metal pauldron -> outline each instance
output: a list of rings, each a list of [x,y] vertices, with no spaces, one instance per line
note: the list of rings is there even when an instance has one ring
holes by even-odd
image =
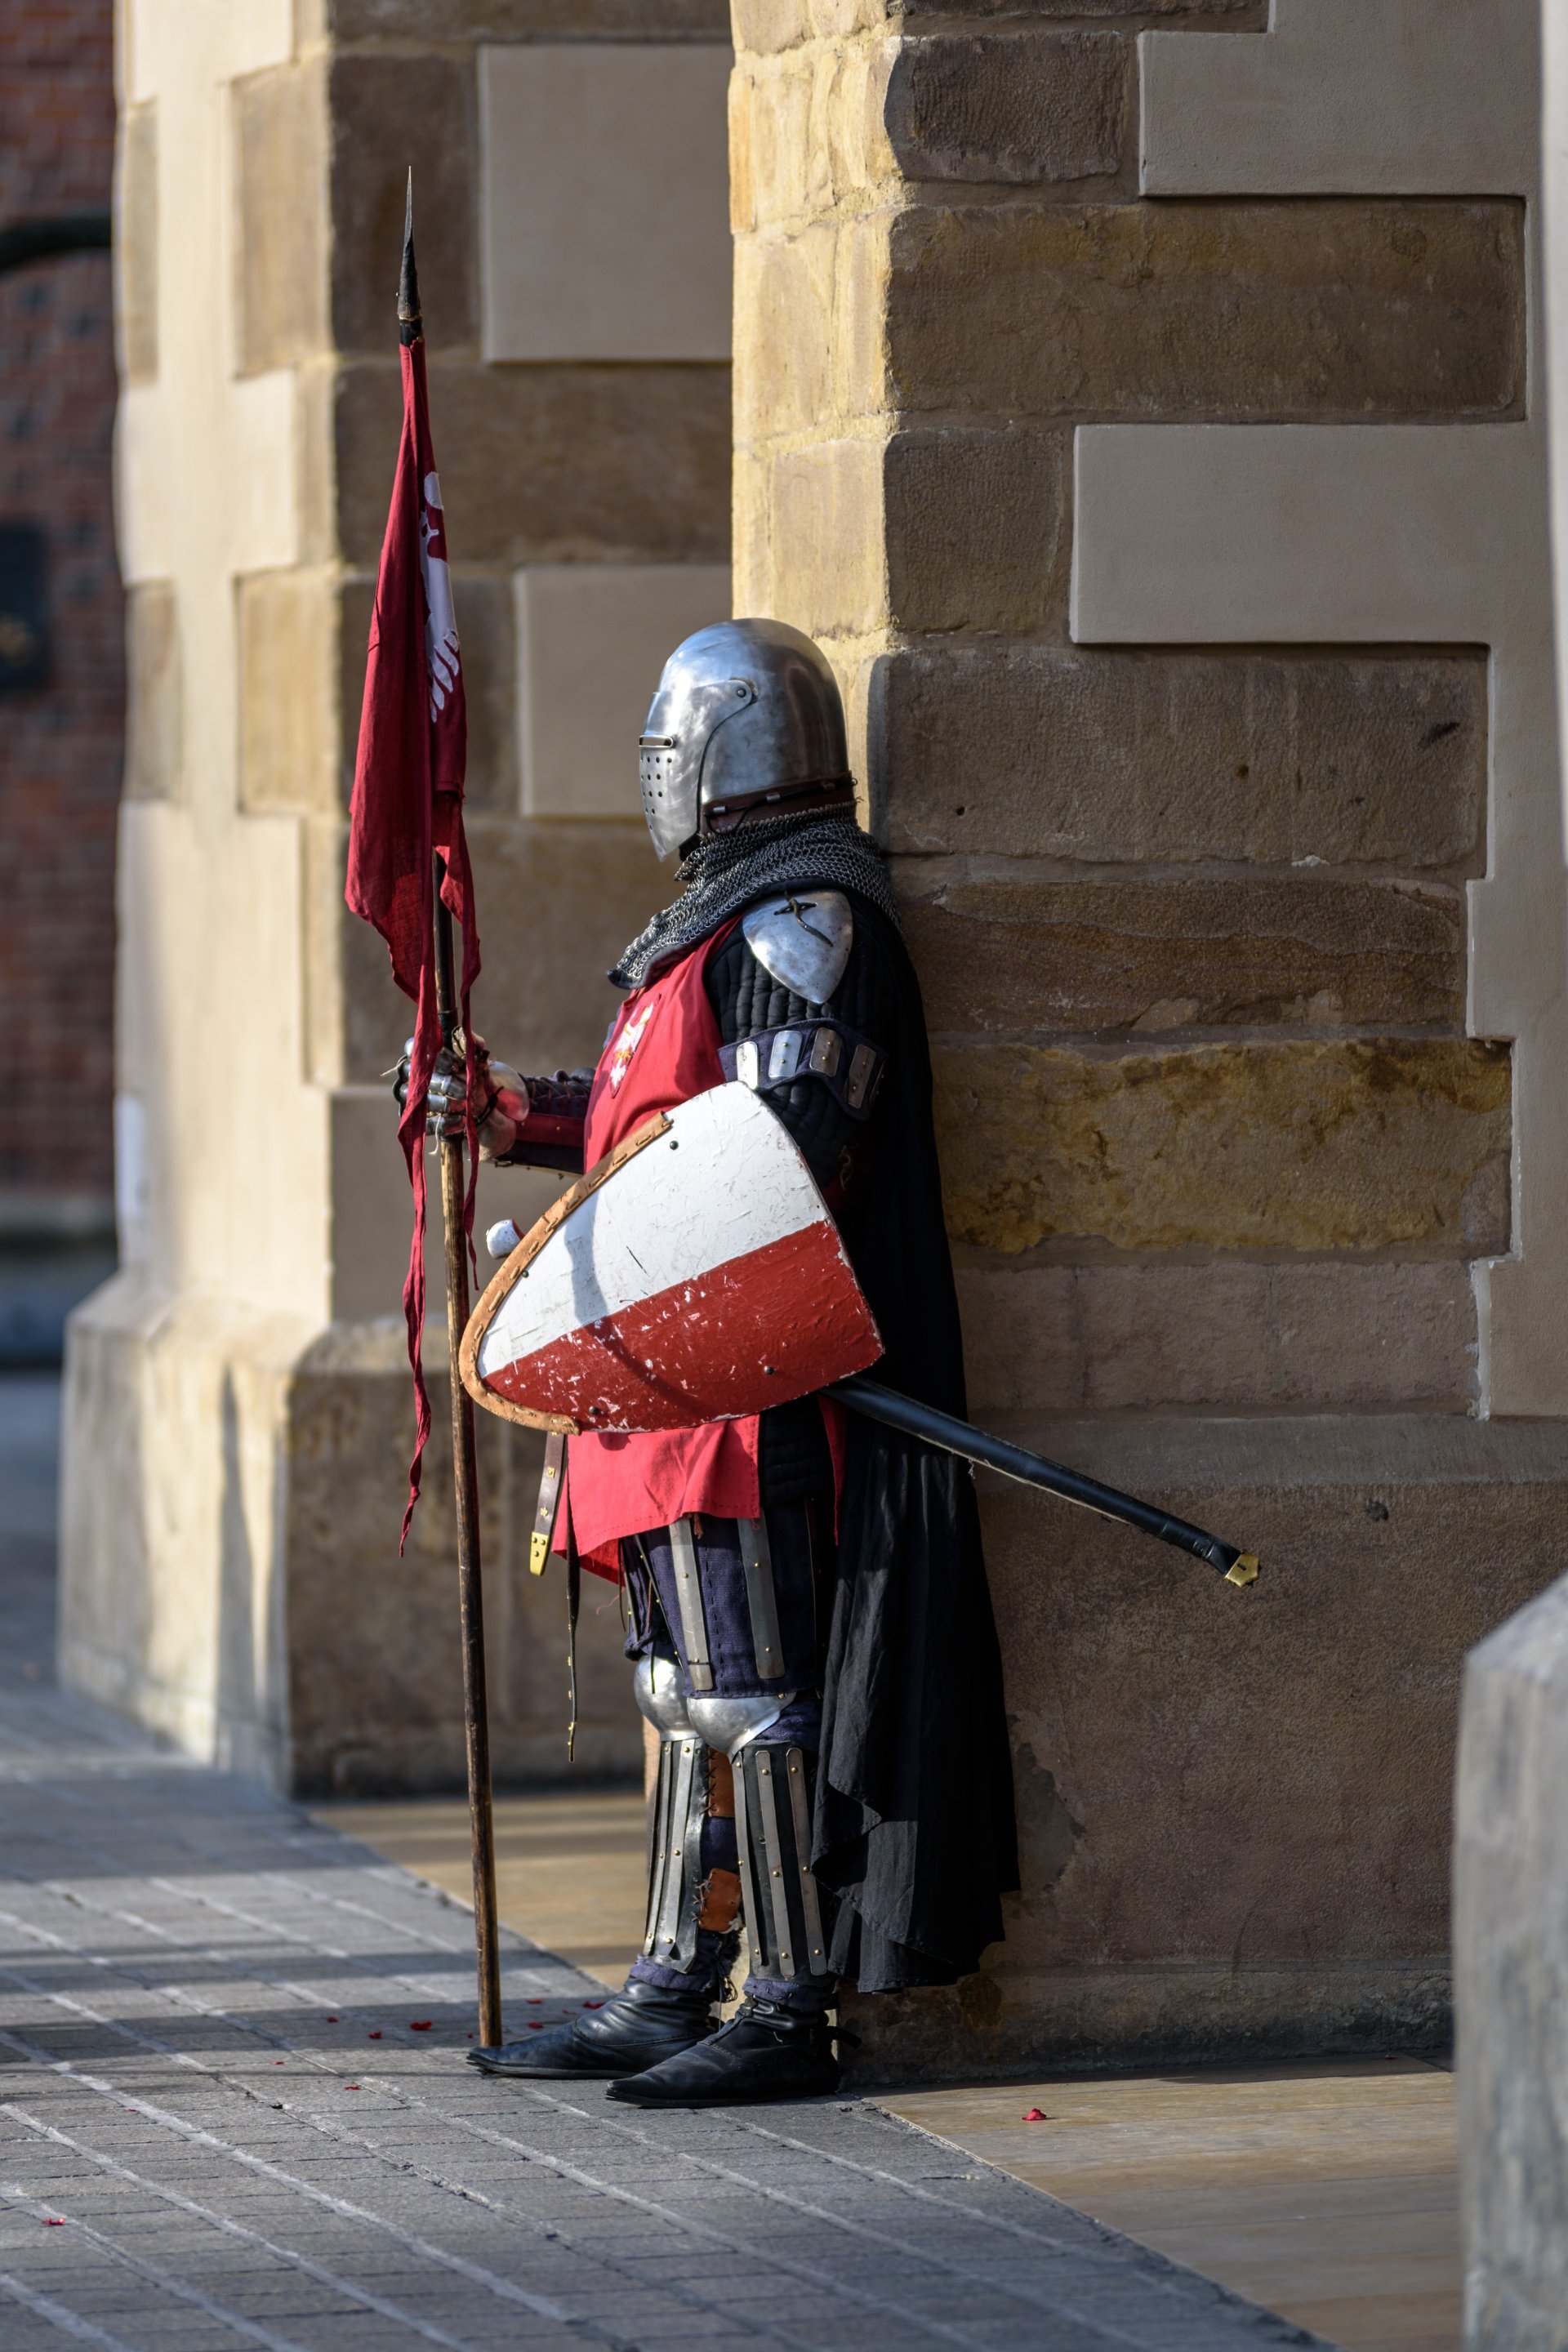
[[[805,1077],[819,1078],[847,1115],[860,1121],[870,1118],[886,1068],[887,1055],[860,1033],[834,1019],[817,1019],[776,1026],[720,1049],[720,1062],[727,1079],[736,1080],[764,1096]]]

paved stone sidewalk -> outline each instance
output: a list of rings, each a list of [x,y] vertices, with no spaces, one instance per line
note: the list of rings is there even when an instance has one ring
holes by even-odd
[[[651,2116],[609,2106],[600,2086],[486,2084],[464,2064],[473,2010],[470,1922],[449,1900],[279,1801],[165,1753],[55,1692],[37,1667],[42,1587],[0,1579],[0,2346],[6,2352],[59,2352],[69,2342],[110,2352],[403,2352],[423,2343],[463,2352],[539,2346],[786,2347],[1051,2347],[1051,2352],[1220,2352],[1315,2340],[861,2100]],[[521,2032],[603,1997],[603,1987],[512,1936],[506,1940],[509,2025]]]

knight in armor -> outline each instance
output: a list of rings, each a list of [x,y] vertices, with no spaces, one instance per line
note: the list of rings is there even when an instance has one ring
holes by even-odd
[[[954,1982],[1002,1933],[1000,1895],[1016,1885],[1012,1786],[998,1656],[968,1465],[816,1397],[686,1431],[572,1438],[554,1541],[624,1586],[637,1702],[660,1742],[645,1938],[621,1993],[565,2024],[471,2056],[486,2073],[527,2077],[610,2076],[613,2096],[640,2105],[719,2104],[832,2092],[840,2078],[830,2011],[840,1979],[870,1992]],[[595,1070],[528,1079],[484,1055],[475,1113],[482,1153],[496,1163],[583,1171],[657,1113],[735,1078],[757,1090],[798,1144],[835,1218],[886,1347],[878,1379],[942,1411],[964,1412],[960,1331],[941,1200],[923,1014],[881,853],[857,824],[840,696],[828,663],[810,638],[774,620],[708,626],[685,641],[668,662],[640,740],[643,805],[658,853],[679,852],[679,895],[626,950],[611,978],[626,994]],[[449,1133],[466,1116],[462,1060],[443,1055],[431,1092],[430,1127]],[[745,1925],[751,1955],[739,2009],[715,2021]]]

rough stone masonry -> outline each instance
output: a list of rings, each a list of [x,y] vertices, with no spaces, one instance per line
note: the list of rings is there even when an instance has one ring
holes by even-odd
[[[949,1215],[966,1297],[973,1411],[1261,1548],[1268,1571],[1243,1607],[1089,1524],[994,1493],[987,1504],[1026,1837],[1026,1884],[1006,1943],[959,1993],[858,2005],[858,2030],[935,2064],[984,2070],[1040,2048],[1096,2056],[1436,2041],[1447,2032],[1447,1797],[1458,1669],[1467,1644],[1550,1574],[1563,1521],[1562,1429],[1478,1423],[1472,1261],[1510,1247],[1511,1055],[1465,1029],[1466,881],[1485,870],[1489,714],[1486,659],[1464,646],[1084,646],[1072,637],[1073,435],[1082,424],[1508,424],[1522,415],[1528,294],[1522,205],[1510,198],[1336,194],[1152,201],[1140,194],[1140,33],[1185,26],[1205,47],[1260,37],[1268,12],[1244,5],[944,7],[856,0],[740,0],[731,126],[736,262],[736,563],[740,605],[785,615],[827,642],[857,712],[856,758],[929,988]]]

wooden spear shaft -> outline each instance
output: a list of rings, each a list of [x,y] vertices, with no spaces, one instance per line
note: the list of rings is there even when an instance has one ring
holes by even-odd
[[[479,1533],[474,1405],[460,1378],[458,1356],[469,1313],[463,1138],[443,1136],[439,1140],[467,1759],[470,1819],[479,2043],[493,2048],[503,2039]],[[437,1003],[444,1045],[450,1046],[458,1027],[451,915],[440,895],[444,862],[436,860],[436,955]]]

